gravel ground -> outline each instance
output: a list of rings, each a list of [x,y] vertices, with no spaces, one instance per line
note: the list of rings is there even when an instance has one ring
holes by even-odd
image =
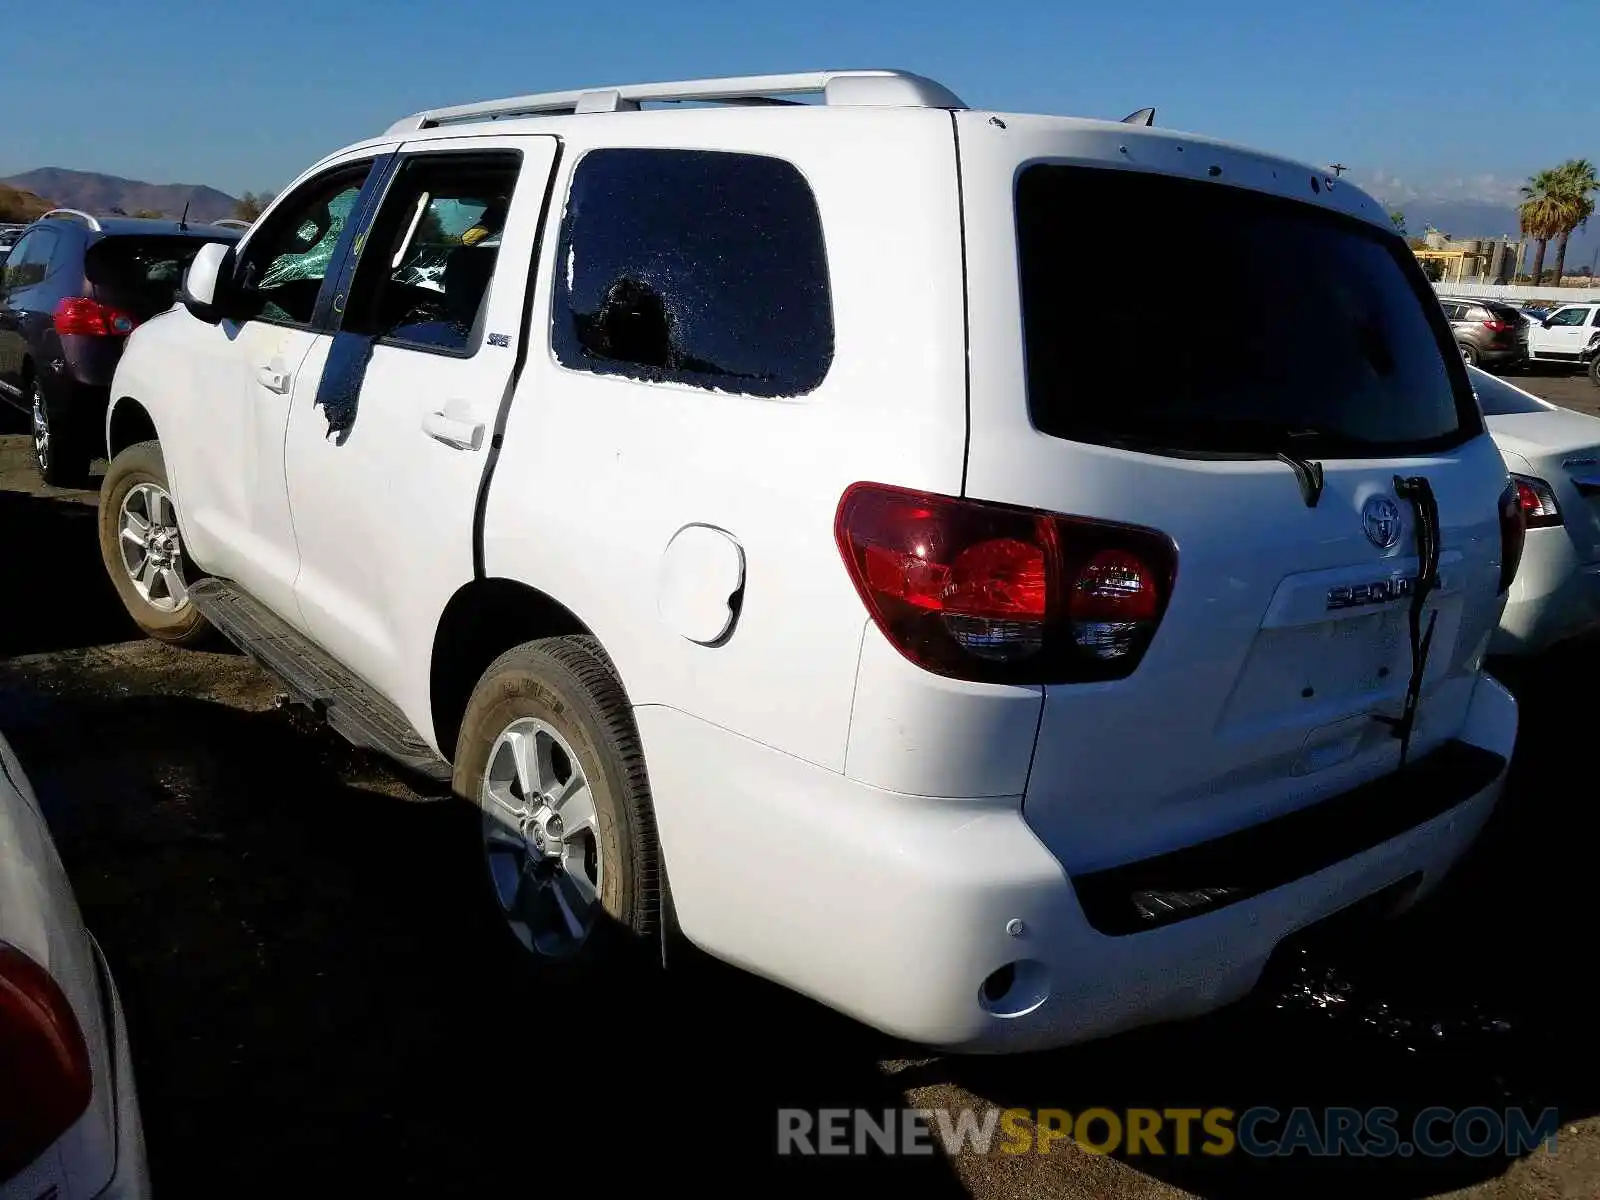
[[[1587,958],[1588,882],[1598,817],[1578,752],[1592,725],[1574,685],[1600,668],[1600,652],[1581,648],[1504,674],[1523,702],[1523,736],[1505,800],[1475,853],[1435,898],[1399,922],[1288,955],[1249,1001],[1210,1018],[1026,1059],[932,1059],[750,978],[707,966],[648,995],[607,995],[531,983],[486,921],[458,810],[276,703],[276,683],[241,655],[173,651],[135,638],[98,564],[92,494],[42,489],[31,474],[23,437],[0,437],[0,527],[8,541],[6,587],[0,589],[0,719],[47,807],[87,920],[105,947],[128,1011],[158,1196],[315,1196],[351,1188],[386,1197],[517,1194],[571,1179],[590,1187],[646,1177],[742,1190],[1010,1197],[1348,1196],[1600,1197],[1600,1097]],[[1557,1148],[1520,1159],[1260,1160],[1095,1156],[1062,1144],[1049,1155],[779,1161],[774,1155],[777,1107],[881,1109],[904,1104],[1040,1108],[1320,1106],[1557,1106],[1564,1120]],[[1600,392],[1581,379],[1533,375],[1518,382],[1561,403],[1600,411]]]

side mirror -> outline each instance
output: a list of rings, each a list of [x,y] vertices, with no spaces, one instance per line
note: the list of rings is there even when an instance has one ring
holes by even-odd
[[[214,325],[229,316],[235,255],[235,246],[219,243],[207,243],[196,253],[185,274],[181,294],[184,307],[198,319]]]

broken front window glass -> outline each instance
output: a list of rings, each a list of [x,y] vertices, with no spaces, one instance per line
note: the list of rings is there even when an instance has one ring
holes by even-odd
[[[365,171],[309,185],[305,191],[292,196],[248,247],[243,280],[260,298],[259,314],[263,319],[303,324],[311,320],[322,281],[328,273],[343,231],[351,219],[365,179]]]

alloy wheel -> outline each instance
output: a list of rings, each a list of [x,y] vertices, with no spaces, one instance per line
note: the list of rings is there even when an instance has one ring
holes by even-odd
[[[489,755],[481,797],[484,852],[493,890],[516,938],[529,950],[542,957],[558,959],[574,956],[589,938],[600,910],[599,896],[603,875],[594,798],[578,757],[564,737],[549,724],[535,718],[519,718],[496,738]]]

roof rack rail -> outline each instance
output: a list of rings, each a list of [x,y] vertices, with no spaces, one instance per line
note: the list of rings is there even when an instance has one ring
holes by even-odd
[[[642,102],[715,102],[738,105],[784,104],[788,95],[821,94],[826,104],[838,106],[888,106],[959,109],[967,107],[953,92],[933,80],[904,71],[873,69],[869,70],[839,70],[594,87],[511,97],[427,110],[403,118],[388,129],[387,134],[398,135],[446,125],[527,116],[637,111]]]
[[[98,232],[102,229],[100,221],[90,213],[78,209],[68,208],[55,208],[41,215],[40,220],[55,218],[74,218],[82,220],[91,230]]]
[[[247,229],[252,227],[252,222],[236,218],[222,218],[209,223],[216,227]]]

